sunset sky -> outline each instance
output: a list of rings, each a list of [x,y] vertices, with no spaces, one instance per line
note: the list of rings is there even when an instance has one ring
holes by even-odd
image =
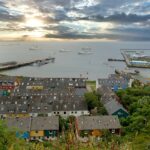
[[[111,40],[134,41],[150,41],[150,0],[0,0],[0,40],[15,39],[24,39],[22,40],[31,39],[54,39],[63,40],[74,39],[78,40],[82,39],[103,40]]]

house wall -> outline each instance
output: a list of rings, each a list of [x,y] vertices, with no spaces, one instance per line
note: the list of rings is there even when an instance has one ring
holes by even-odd
[[[52,113],[48,113],[48,116],[52,116]]]
[[[17,117],[21,118],[26,117],[30,117],[30,115],[28,114],[6,114],[6,117]]]
[[[93,136],[94,137],[101,137],[103,134],[104,130],[96,129],[92,130],[80,130],[78,131],[78,135],[81,137]],[[118,134],[119,136],[120,132],[120,129],[104,129],[110,131],[110,133],[114,134]]]
[[[111,115],[117,115],[119,117],[127,117],[129,114],[122,109],[120,109],[118,110]]]
[[[5,114],[0,114],[0,118],[6,118],[8,116]]]
[[[120,135],[121,133],[121,129],[109,129],[109,130],[113,135],[113,133],[116,134]]]
[[[30,116],[33,117],[37,117],[38,115],[38,113],[30,113]]]
[[[42,130],[38,130],[40,131],[30,131],[30,137],[44,137],[44,131]]]
[[[25,132],[21,133],[20,132],[16,132],[16,137],[18,138],[29,139],[30,135],[29,132]]]
[[[56,137],[57,135],[57,131],[55,130],[45,130],[44,132],[44,136],[49,137],[47,138],[52,137]]]
[[[0,89],[7,90],[13,90],[15,86],[11,85],[2,85],[4,86],[0,86]]]
[[[89,115],[89,112],[86,110],[82,110],[84,111],[56,111],[52,112],[52,115],[59,115],[63,117],[74,116],[88,115]]]

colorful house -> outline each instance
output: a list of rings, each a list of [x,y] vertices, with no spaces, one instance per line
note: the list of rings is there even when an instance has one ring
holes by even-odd
[[[22,118],[6,118],[6,123],[9,128],[16,131],[16,137],[24,139],[29,139],[29,135],[30,127],[31,118],[29,117],[26,117]]]
[[[46,140],[54,138],[57,136],[59,129],[59,117],[57,116],[52,116],[50,117],[33,117],[31,123],[30,139],[33,140],[42,139],[46,139]]]
[[[104,106],[107,111],[109,115],[117,115],[119,117],[127,117],[129,115],[127,111],[117,100],[113,99],[112,100],[105,104],[104,105]]]
[[[99,137],[103,135],[103,131],[105,130],[109,130],[112,133],[120,134],[121,125],[120,124],[119,120],[117,116],[81,116],[76,118],[76,124],[77,136],[80,137],[86,137],[90,136]]]

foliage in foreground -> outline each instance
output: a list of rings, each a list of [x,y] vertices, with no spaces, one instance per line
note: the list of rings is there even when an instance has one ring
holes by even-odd
[[[129,112],[129,117],[121,120],[121,121],[123,128],[123,138],[125,139],[129,139],[132,143],[132,148],[136,150],[146,150],[150,149],[150,86],[140,87],[142,86],[134,86],[133,88],[129,88],[126,90],[121,90],[117,92],[117,94],[120,98],[120,99],[125,108],[126,107]]]
[[[118,91],[117,94],[125,107],[129,110],[129,117],[121,120],[123,128],[122,132],[122,136],[113,135],[108,132],[105,133],[101,139],[91,139],[86,143],[82,143],[78,141],[74,133],[74,126],[73,122],[75,117],[68,118],[65,120],[61,117],[60,120],[61,136],[59,136],[58,140],[38,143],[39,142],[27,142],[23,140],[15,138],[15,131],[8,129],[4,122],[0,121],[0,150],[77,150],[115,150],[150,150],[150,134],[149,136],[150,130],[150,86],[142,87],[135,86],[124,91],[122,90]],[[97,107],[101,109],[102,106],[99,102],[100,96],[93,92],[85,94],[86,100],[90,109]],[[99,114],[104,114],[101,110]],[[73,130],[70,128],[73,127]]]

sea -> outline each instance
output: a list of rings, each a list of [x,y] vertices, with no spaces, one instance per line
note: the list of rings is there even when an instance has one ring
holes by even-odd
[[[111,42],[109,41],[105,42],[95,41],[71,41],[31,41],[0,42],[0,63],[11,61],[23,62],[28,61],[35,59],[39,59],[49,57],[55,57],[55,62],[39,66],[37,65],[32,65],[6,71],[0,72],[0,74],[3,74],[15,76],[15,75],[20,76],[43,77],[85,77],[91,80],[95,80],[98,78],[107,78],[110,74],[114,73],[115,69],[122,71],[121,70],[127,69],[125,62],[108,62],[108,58],[124,59],[121,54],[120,49],[137,49],[140,51],[139,49],[148,49],[144,51],[145,54],[150,55],[150,42],[127,42],[115,41]],[[141,75],[147,78],[150,78],[150,69],[137,69],[140,71]],[[93,53],[88,55],[79,55],[78,53],[82,51],[83,48],[90,48]],[[60,52],[62,49],[71,52]],[[35,50],[31,49],[36,46]]]

